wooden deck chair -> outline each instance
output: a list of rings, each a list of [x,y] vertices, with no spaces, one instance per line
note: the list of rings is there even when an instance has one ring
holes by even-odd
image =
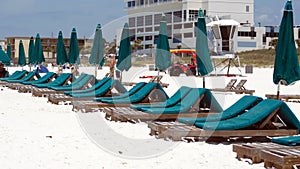
[[[252,108],[246,112],[236,117],[221,121],[217,122],[196,122],[194,126],[176,126],[168,128],[168,130],[164,132],[163,137],[168,138],[174,140],[181,140],[184,138],[198,138],[221,137],[225,138],[238,137],[258,137],[277,136],[294,135],[299,133],[300,125],[298,120],[293,113],[285,103],[277,100],[267,99],[262,101]],[[275,122],[274,119],[281,119]]]
[[[64,103],[73,101],[74,100],[91,100],[96,97],[110,97],[114,95],[118,95],[127,91],[124,87],[119,80],[115,80],[110,78],[104,78],[104,79],[98,82],[93,86],[89,88],[83,90],[79,90],[70,92],[64,92],[62,95],[61,93],[55,94],[50,94],[48,97],[48,101],[55,104],[59,104],[60,102],[64,102]]]
[[[91,75],[83,74],[81,75],[71,83],[71,84],[63,86],[56,86],[48,88],[34,89],[32,92],[33,96],[43,97],[47,97],[51,94],[59,93],[63,93],[66,91],[79,90],[87,88],[87,86],[91,84],[91,83],[95,83],[95,77]]]
[[[167,87],[170,85],[166,83],[162,83],[161,80],[163,77],[162,75],[158,75],[160,76],[156,76],[150,77],[152,78],[148,81],[150,82],[154,82],[158,83],[163,87]],[[132,86],[137,84],[137,82],[123,82],[122,81],[123,85],[128,86]]]
[[[281,94],[278,99],[286,102],[293,102],[300,103],[300,95],[296,94]],[[266,94],[265,97],[271,99],[277,99],[277,95],[275,94]]]
[[[21,79],[17,80],[7,80],[7,82],[10,82],[6,84],[6,88],[7,87],[14,90],[18,90],[19,88],[19,87],[23,86],[23,83],[21,82],[27,82],[39,79],[41,76],[40,77],[39,73],[35,72],[29,72],[28,74]]]
[[[23,85],[18,88],[18,92],[23,93],[32,92],[30,91],[34,88],[33,84],[43,84],[48,83],[52,81],[57,77],[57,74],[53,72],[49,72],[40,78],[36,80],[24,82],[22,82]]]
[[[234,86],[237,81],[237,79],[231,79],[228,83],[224,88],[219,88],[209,89],[212,91],[224,91],[225,92],[236,88]]]
[[[285,148],[279,149],[273,149],[263,150],[261,153],[261,155],[264,161],[264,167],[269,168],[276,167],[274,168],[291,169],[294,167],[297,167],[297,163],[299,167],[300,161],[300,147],[297,148],[293,148],[283,149]]]
[[[8,80],[17,80],[21,79],[25,76],[26,76],[28,72],[25,70],[21,71],[17,71],[15,72],[10,76],[6,78],[0,78],[0,85],[4,85],[8,83]]]
[[[248,80],[242,79],[236,86],[228,86],[228,88],[227,87],[223,89],[218,88],[214,89],[211,89],[211,91],[224,92],[235,92],[237,94],[245,94],[254,95],[252,94],[256,91],[254,90],[249,90],[244,87],[244,86],[247,81]],[[230,82],[229,83],[230,85]],[[230,87],[230,90],[229,88]]]
[[[155,106],[146,108],[142,108],[139,110],[133,109],[137,106],[131,106],[134,108],[122,108],[118,107],[109,109],[107,107],[104,111],[106,112],[106,117],[112,120],[117,121],[121,121],[125,122],[128,121],[135,122],[142,121],[165,120],[175,120],[179,117],[187,117],[191,118],[204,117],[209,115],[207,112],[210,108],[212,112],[217,112],[221,111],[221,106],[217,103],[215,99],[211,94],[209,90],[201,88],[193,88],[186,94],[181,96],[177,101],[177,103],[169,106],[166,104],[169,100],[173,99],[177,92],[163,104],[167,105],[165,107]]]
[[[131,103],[146,103],[163,101],[168,97],[164,90],[162,88],[160,84],[151,82],[153,83],[148,83],[145,85],[140,89],[133,94],[127,97],[118,99],[108,100],[102,100],[102,102],[97,101],[87,102],[73,102],[73,110],[80,110],[85,111],[87,112],[92,110],[93,109],[101,109],[105,107],[117,107],[115,106],[122,107],[129,107]]]
[[[155,136],[159,138],[161,134],[162,133],[170,127],[173,126],[178,125],[182,126],[187,125],[194,125],[195,122],[217,121],[220,121],[228,119],[239,115],[247,111],[257,104],[261,101],[262,101],[262,98],[255,96],[251,96],[245,95],[240,99],[228,108],[224,110],[219,113],[206,117],[198,118],[179,118],[178,117],[177,122],[160,122],[156,121],[150,122],[147,124],[151,131],[150,134]]]

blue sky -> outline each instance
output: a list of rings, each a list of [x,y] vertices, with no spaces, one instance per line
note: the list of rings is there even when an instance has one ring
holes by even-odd
[[[105,27],[103,31],[104,37],[109,36],[115,32],[114,28],[121,28],[123,24],[127,19],[124,9],[125,4],[123,0],[1,0],[0,27],[0,39],[11,36],[34,36],[39,32],[41,36],[46,37],[57,36],[59,31],[62,30],[64,37],[69,37],[73,27],[77,28],[78,35],[80,38],[84,37],[88,38],[92,36],[96,26],[99,23]],[[283,7],[286,0],[255,0],[255,23],[261,22],[261,25],[279,25],[281,20]],[[300,2],[295,0],[293,1],[295,25],[300,25],[300,17],[296,16],[300,14]],[[109,27],[106,25],[114,25]]]

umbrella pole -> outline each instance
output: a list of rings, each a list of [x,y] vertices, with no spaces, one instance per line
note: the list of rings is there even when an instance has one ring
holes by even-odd
[[[205,77],[203,75],[203,88],[205,88]]]
[[[277,92],[276,99],[279,100],[280,90],[280,85],[281,81],[279,81],[278,84],[277,88]]]
[[[95,77],[97,80],[97,66],[95,66]]]

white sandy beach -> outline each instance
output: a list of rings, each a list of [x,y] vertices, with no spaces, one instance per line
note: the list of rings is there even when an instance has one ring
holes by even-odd
[[[161,139],[157,139],[149,135],[149,130],[146,123],[133,124],[129,123],[112,122],[104,119],[104,114],[100,112],[88,113],[73,112],[71,105],[54,105],[47,102],[47,98],[42,98],[34,97],[29,93],[18,93],[17,91],[1,87],[0,96],[1,100],[0,113],[0,166],[4,169],[34,169],[39,168],[43,169],[47,168],[52,169],[99,169],[134,168],[138,169],[143,168],[171,168],[175,169],[186,168],[195,169],[201,168],[205,169],[210,168],[235,169],[259,169],[264,168],[262,163],[250,165],[251,160],[245,159],[241,161],[235,159],[236,155],[232,150],[232,144],[211,144],[203,142],[197,142],[191,143],[166,141]],[[264,97],[265,94],[276,94],[277,86],[272,83],[272,68],[260,68],[262,69],[255,68],[253,74],[244,74],[244,77],[206,77],[206,88],[217,88],[224,87],[231,78],[247,79],[246,88],[255,90],[254,95]],[[192,87],[202,87],[202,78],[188,77],[183,76],[174,78],[163,73],[163,77],[162,82],[171,84],[165,90],[170,97],[181,85],[186,85]],[[139,79],[139,75],[156,75],[158,72],[150,72],[145,68],[133,68],[128,72],[123,74],[123,81],[141,81],[150,79]],[[238,95],[231,93],[214,93],[224,110],[244,95]],[[281,86],[281,93],[300,93],[300,83],[298,82],[292,86]],[[300,103],[287,103],[299,119],[300,117]],[[94,68],[80,68],[81,72],[93,73]],[[103,70],[99,70],[98,78],[102,77],[108,70],[105,66]],[[10,72],[22,68],[9,68]]]

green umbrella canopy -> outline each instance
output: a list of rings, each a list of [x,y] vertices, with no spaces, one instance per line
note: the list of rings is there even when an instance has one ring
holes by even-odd
[[[171,66],[171,56],[169,44],[168,39],[168,34],[167,30],[166,19],[164,15],[163,14],[160,24],[159,33],[157,41],[156,54],[155,60],[155,64],[158,70],[163,71],[164,71],[169,67]]]
[[[6,52],[9,58],[11,59],[11,44],[9,42],[7,45],[7,52]]]
[[[66,63],[67,61],[67,55],[65,47],[63,38],[62,31],[59,31],[58,40],[57,39],[56,54],[56,64],[58,65],[62,65]]]
[[[99,64],[101,66],[105,65],[104,64],[104,45],[101,26],[99,23],[96,28],[95,34],[94,37],[92,49],[90,58],[89,59],[89,63],[92,64],[96,65]]]
[[[31,36],[28,50],[28,64],[34,64],[35,63],[34,54],[34,48],[35,50],[34,43],[34,38],[32,37]]]
[[[69,49],[68,58],[68,62],[71,64],[80,64],[79,52],[78,43],[77,35],[76,30],[74,27],[72,30],[70,41]]]
[[[300,79],[299,63],[294,39],[293,22],[293,16],[292,1],[287,1],[285,7],[282,19],[281,21],[279,33],[278,40],[276,48],[276,53],[274,67],[273,77],[273,81],[276,85],[277,84],[281,81],[285,81],[287,85],[288,85]]]
[[[27,65],[26,64],[26,58],[23,44],[22,40],[20,40],[19,45],[19,52],[18,65],[23,66]]]
[[[203,12],[202,10],[199,10],[198,14],[198,18],[196,30],[196,56],[198,75],[205,76],[211,72],[213,71],[213,67],[210,58],[208,45],[207,36],[206,24]]]
[[[1,45],[0,48],[0,62],[1,62],[8,66],[9,64],[10,66],[11,60],[8,56],[7,53],[6,53],[3,51]]]
[[[45,58],[44,57],[42,45],[39,33],[36,36],[35,42],[34,57],[35,61],[34,59],[35,62],[33,63],[39,64],[43,62],[45,62]]]
[[[129,27],[128,23],[125,23],[124,26],[122,33],[120,44],[118,60],[117,64],[117,68],[122,71],[126,70],[127,72],[130,69],[131,65],[131,47],[130,40]]]

